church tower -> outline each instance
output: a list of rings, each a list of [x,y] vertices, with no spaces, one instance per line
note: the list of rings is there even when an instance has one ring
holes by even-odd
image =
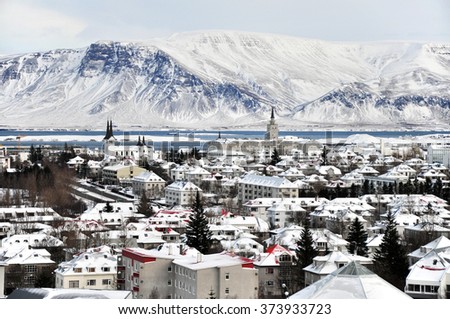
[[[267,140],[278,140],[279,135],[278,124],[276,124],[275,119],[274,112],[274,108],[272,107],[270,122],[267,124],[267,128],[265,136],[266,141]]]
[[[108,120],[107,123],[106,133],[104,138],[103,139],[103,148],[104,154],[108,154],[109,152],[109,148],[110,146],[115,144],[116,139],[113,134],[113,129],[112,120]]]

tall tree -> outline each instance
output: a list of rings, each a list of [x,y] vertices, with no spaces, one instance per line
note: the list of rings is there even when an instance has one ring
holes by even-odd
[[[385,233],[379,248],[376,251],[374,255],[374,260],[375,272],[380,276],[398,288],[403,290],[406,277],[408,273],[408,264],[406,252],[400,241],[400,237],[397,231],[395,220],[391,212],[388,212],[387,221],[388,222]]]
[[[270,164],[273,165],[274,165],[281,161],[281,158],[277,149],[275,147],[274,149],[271,156],[271,160]]]
[[[358,218],[355,218],[351,225],[349,227],[349,232],[346,240],[350,243],[347,246],[348,251],[357,255],[364,256],[368,257],[368,252],[367,241],[368,235],[364,228],[362,223],[360,222]]]
[[[141,194],[139,202],[137,208],[137,212],[146,216],[147,217],[151,217],[154,213],[152,208],[150,204],[146,193],[144,189]]]
[[[307,218],[304,223],[304,227],[301,233],[299,241],[297,243],[297,247],[296,251],[297,261],[296,270],[294,274],[296,281],[300,286],[296,288],[301,288],[305,287],[305,273],[303,269],[312,263],[313,263],[313,258],[317,256],[319,252],[315,247],[313,240],[312,233],[309,227],[309,221]]]
[[[189,246],[195,248],[199,251],[204,254],[208,252],[210,247],[212,234],[209,228],[208,224],[208,220],[204,211],[199,192],[197,192],[195,200],[192,207],[193,211],[186,228],[187,244]]]

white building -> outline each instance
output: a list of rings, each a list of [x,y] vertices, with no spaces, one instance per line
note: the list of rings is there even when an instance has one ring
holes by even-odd
[[[248,174],[239,181],[238,187],[239,199],[244,202],[250,200],[257,198],[263,197],[278,198],[294,198],[299,196],[298,187],[294,184],[285,178],[265,176],[253,175]]]
[[[450,167],[450,146],[448,145],[430,145],[427,150],[427,162],[430,164],[436,163],[440,163],[447,167]]]
[[[195,200],[197,192],[202,197],[202,191],[199,187],[194,184],[190,182],[182,181],[177,181],[166,187],[165,192],[165,198],[166,204],[171,205],[176,205],[189,206],[193,204]]]
[[[450,275],[450,265],[449,261],[450,256],[450,252],[444,253],[439,253],[435,251],[431,251],[412,266],[406,280],[405,292],[412,297],[418,299],[436,299],[447,298],[450,294],[448,288],[450,288],[450,278],[447,277]]]
[[[308,286],[319,280],[324,278],[331,273],[353,261],[355,261],[366,266],[374,264],[371,259],[366,257],[345,253],[338,251],[334,251],[324,256],[317,256],[313,258],[313,263],[304,268],[305,274],[305,282],[306,286]]]
[[[117,256],[113,254],[112,249],[106,246],[88,249],[86,252],[80,254],[69,261],[61,263],[55,271],[55,288],[67,288],[94,289],[111,290],[116,289],[117,265]]]
[[[133,193],[140,196],[144,190],[150,198],[160,197],[163,194],[166,181],[153,172],[146,171],[132,178],[132,183]]]

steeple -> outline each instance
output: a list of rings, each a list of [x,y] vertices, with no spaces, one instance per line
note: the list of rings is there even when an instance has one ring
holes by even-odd
[[[274,107],[272,107],[271,114],[270,122],[267,124],[267,128],[265,136],[266,141],[267,140],[278,140],[278,134],[279,136],[278,128],[278,124],[276,124],[275,118],[275,114]]]
[[[114,137],[113,133],[112,120],[107,120],[107,124],[106,133],[104,139],[104,140],[108,140],[112,137]]]
[[[142,137],[138,136],[138,141],[137,146],[142,146],[143,144],[141,142],[141,138]]]

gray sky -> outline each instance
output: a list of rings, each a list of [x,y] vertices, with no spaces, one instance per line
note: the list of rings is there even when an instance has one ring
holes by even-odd
[[[0,54],[6,54],[39,51],[60,48],[81,48],[99,40],[143,40],[158,37],[166,37],[174,33],[203,30],[233,30],[282,34],[301,37],[335,41],[398,41],[441,42],[450,43],[450,0],[255,0],[66,0],[0,0]]]

